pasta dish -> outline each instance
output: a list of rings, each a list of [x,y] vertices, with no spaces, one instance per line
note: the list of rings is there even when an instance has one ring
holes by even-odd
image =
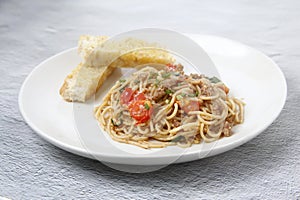
[[[244,119],[244,103],[240,100],[229,95],[229,88],[216,77],[210,78],[204,75],[192,74],[188,75],[184,74],[182,65],[178,64],[167,64],[163,68],[159,68],[152,66],[145,67],[134,73],[129,77],[117,81],[104,98],[102,104],[95,109],[95,117],[106,132],[110,135],[113,140],[124,143],[135,145],[144,148],[160,148],[172,145],[177,145],[182,147],[186,147],[203,142],[210,142],[232,135],[232,129],[235,125],[243,123]]]

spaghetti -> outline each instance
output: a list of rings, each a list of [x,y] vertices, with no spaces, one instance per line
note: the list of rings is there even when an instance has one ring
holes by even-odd
[[[183,147],[188,147],[201,141],[210,142],[214,141],[224,136],[230,136],[232,133],[232,127],[244,122],[244,104],[241,100],[228,96],[229,90],[218,78],[209,78],[198,74],[184,75],[183,68],[180,64],[178,65],[168,65],[164,68],[160,70],[156,68],[148,66],[134,73],[128,78],[119,80],[115,84],[104,98],[103,103],[95,109],[95,116],[104,130],[108,132],[113,140],[120,142],[135,145],[144,148],[160,148],[172,145],[177,145]]]

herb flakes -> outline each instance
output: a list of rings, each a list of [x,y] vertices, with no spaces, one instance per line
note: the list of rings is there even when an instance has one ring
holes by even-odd
[[[222,81],[216,77],[210,77],[212,78],[207,78],[209,79],[211,83],[217,83]]]
[[[172,90],[168,89],[166,89],[165,92],[166,94],[170,94],[174,93]]]

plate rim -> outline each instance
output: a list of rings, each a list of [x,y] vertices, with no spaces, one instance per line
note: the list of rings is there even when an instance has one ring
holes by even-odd
[[[178,156],[170,155],[148,156],[144,158],[142,154],[133,156],[127,156],[102,154],[96,153],[96,155],[101,157],[104,162],[109,162],[106,160],[119,159],[140,159],[138,160],[151,159],[176,158],[173,163],[178,163],[201,159],[205,157],[209,157],[215,155],[226,152],[240,146],[256,137],[261,133],[275,121],[281,113],[286,101],[287,95],[287,84],[286,79],[283,72],[279,66],[269,57],[259,50],[247,45],[237,41],[223,37],[213,35],[201,34],[184,34],[194,40],[198,37],[206,37],[222,39],[238,45],[241,45],[251,50],[255,51],[265,58],[271,62],[273,66],[279,74],[282,80],[283,86],[283,90],[281,91],[283,95],[282,100],[278,106],[278,110],[276,114],[261,128],[253,134],[243,137],[226,144],[214,148],[214,154],[208,154],[203,157],[196,158],[185,161],[184,159],[180,160],[181,157],[188,157],[197,155],[204,152],[203,150],[200,152],[197,150],[186,152],[182,155]],[[53,145],[58,147],[68,152],[92,159],[96,159],[93,154],[83,148],[78,147],[61,141],[52,137],[41,130],[32,122],[25,112],[22,100],[24,89],[27,83],[30,79],[33,74],[42,66],[49,61],[55,58],[72,51],[77,50],[77,47],[73,47],[62,51],[46,59],[37,65],[27,76],[23,82],[19,92],[18,99],[18,103],[20,112],[24,120],[34,132],[35,132],[42,138]],[[111,162],[118,164],[129,164],[127,163],[123,163]],[[209,57],[209,53],[203,48]],[[81,141],[80,142],[82,146],[84,146]],[[143,165],[149,165],[147,164],[140,164]],[[212,62],[214,62],[212,58]]]

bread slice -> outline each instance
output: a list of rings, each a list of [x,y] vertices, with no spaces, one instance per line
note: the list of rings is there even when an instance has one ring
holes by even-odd
[[[114,41],[110,42],[106,36],[81,36],[78,45],[78,52],[83,60],[66,78],[60,90],[60,94],[66,101],[75,102],[84,102],[96,93],[106,79],[116,67],[136,67],[150,63],[162,64],[173,63],[175,60],[169,53],[159,47],[155,48],[155,44],[150,44],[140,40],[130,38],[122,41]]]
[[[91,55],[94,49],[99,46],[110,37],[106,36],[97,36],[85,35],[81,35],[78,42],[78,53],[84,61],[90,55]]]
[[[103,83],[107,76],[111,74],[113,70],[113,66],[97,67],[90,66],[86,66],[82,61],[65,79],[63,84],[60,89],[59,92],[63,99],[69,102],[85,102],[89,97],[93,95],[96,91]],[[106,36],[94,36],[84,35],[80,37],[78,44],[78,52],[80,56],[84,59],[90,55],[95,48],[95,47],[99,46],[109,38]]]
[[[94,94],[96,93],[96,92],[106,79],[112,72],[115,68],[111,66],[107,66],[99,68],[91,67],[87,67],[80,63],[72,72],[71,74],[67,76],[60,90],[60,93],[65,100],[71,102],[84,102],[88,99]]]
[[[134,67],[138,65],[149,63],[156,63],[165,64],[174,62],[174,58],[164,49],[157,44],[153,43],[149,43],[138,39],[132,38],[125,38],[127,39],[115,40],[108,40],[97,47],[87,56],[83,58],[86,65],[93,66],[109,65],[111,64],[117,67],[122,67],[120,68],[129,67]]]

